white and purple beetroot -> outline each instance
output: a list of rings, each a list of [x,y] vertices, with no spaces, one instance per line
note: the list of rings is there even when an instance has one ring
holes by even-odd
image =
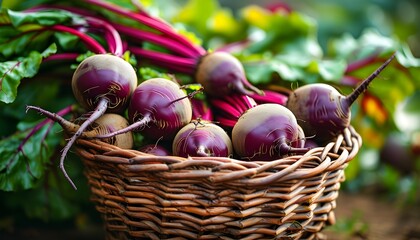
[[[64,167],[64,160],[68,152],[73,144],[92,123],[106,112],[118,113],[124,110],[129,99],[137,84],[137,76],[133,67],[121,58],[110,54],[97,54],[87,58],[80,63],[73,74],[72,81],[72,91],[78,103],[89,111],[93,111],[91,115],[82,123],[68,141],[61,154],[59,166],[66,178],[72,185],[76,189],[74,184],[69,177]]]
[[[84,121],[76,132],[70,139],[62,152],[60,163],[60,167],[65,173],[64,164],[64,159],[71,147],[77,139],[88,126],[106,112],[117,113],[122,113],[125,109],[134,90],[137,85],[137,76],[135,71],[131,64],[119,57],[109,54],[97,54],[87,58],[80,63],[74,72],[72,79],[72,90],[77,102],[87,110],[93,112],[88,119]]]
[[[229,53],[225,52],[212,52],[202,56],[197,64],[195,77],[196,81],[204,87],[204,92],[210,96],[215,97],[222,97],[232,93],[249,94],[254,93],[262,94],[261,90],[260,90],[254,86],[247,80],[243,66],[239,60]]]
[[[299,154],[304,153],[309,149],[305,148],[296,148],[291,145],[299,142],[299,129],[296,118],[292,112],[284,106],[277,104],[272,104],[268,103],[255,106],[242,114],[233,128],[232,133],[232,141],[235,152],[243,159],[254,160],[263,160],[268,161],[278,159],[293,154]]]
[[[342,95],[337,89],[327,84],[317,83],[305,85],[294,90],[289,96],[286,106],[288,108],[294,113],[304,131],[308,135],[314,135],[313,140],[322,144],[333,139],[340,134],[345,128],[349,127],[351,118],[351,106],[360,95],[366,90],[368,86],[391,61],[395,57],[393,55],[373,73],[358,86],[352,93],[347,96]]]
[[[226,132],[219,126],[213,123],[206,121],[198,121],[194,120],[179,130],[173,141],[172,150],[173,154],[178,156],[185,157],[191,156],[192,157],[230,157],[233,153],[233,149],[231,140]]]
[[[82,135],[85,137],[91,138],[99,134],[105,134],[114,132],[127,127],[129,124],[128,120],[122,116],[118,114],[112,113],[106,113],[100,117],[89,127],[90,131]],[[103,139],[102,141],[113,145],[123,149],[132,149],[134,140],[132,132],[127,132],[123,134],[117,135],[112,138]]]
[[[108,54],[98,54],[89,57],[82,61],[78,66],[73,75],[72,82],[72,89],[75,97],[79,104],[89,111],[99,107],[102,108],[106,108],[106,112],[120,113],[124,111],[134,90],[137,86],[137,76],[133,67],[126,61],[119,57]]]
[[[106,112],[115,113],[121,113],[125,110],[130,98],[130,97],[137,85],[137,76],[135,70],[128,62],[117,56],[109,54],[97,54],[87,58],[80,63],[73,74],[72,81],[72,87],[73,93],[78,103],[88,111],[93,111],[91,115],[80,125],[80,127],[70,139],[64,149],[61,156],[60,167],[64,170],[63,162],[68,151],[76,140],[88,126]]]
[[[102,135],[98,135],[97,138],[106,138],[130,131],[134,131],[139,132],[147,138],[153,140],[161,139],[164,140],[172,140],[178,130],[187,124],[192,120],[192,110],[191,103],[187,95],[182,89],[178,83],[164,78],[153,78],[145,81],[138,85],[132,95],[128,108],[128,114],[129,120],[132,124],[126,128],[109,134]]]

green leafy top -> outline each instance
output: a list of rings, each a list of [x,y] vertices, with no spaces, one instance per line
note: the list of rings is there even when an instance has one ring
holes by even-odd
[[[31,51],[42,51],[54,41],[51,37],[55,35],[52,31],[48,31],[48,26],[59,24],[68,25],[81,25],[85,23],[84,19],[77,15],[66,11],[58,10],[50,10],[31,12],[14,11],[9,9],[0,9],[0,60],[4,61],[9,59],[26,55]]]
[[[43,59],[55,53],[57,49],[55,44],[53,44],[42,52],[33,51],[26,57],[21,57],[15,60],[8,61],[4,62],[0,65],[0,76],[2,76],[0,79],[0,101],[7,103],[12,103],[15,99],[17,95],[18,86],[23,78],[31,78],[35,76],[38,72],[40,66]]]

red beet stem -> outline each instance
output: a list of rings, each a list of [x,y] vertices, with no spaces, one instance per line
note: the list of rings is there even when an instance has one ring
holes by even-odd
[[[57,53],[52,55],[51,55],[43,59],[43,62],[56,61],[76,61],[77,57],[81,54],[77,53]]]
[[[98,42],[89,36],[85,34],[70,27],[69,27],[62,25],[54,25],[46,28],[47,29],[51,29],[57,31],[66,32],[77,36],[87,45],[88,49],[92,51],[97,54],[106,54],[107,52]]]
[[[112,24],[120,33],[134,38],[137,40],[147,41],[159,45],[168,49],[185,57],[196,58],[197,54],[189,48],[176,41],[162,35],[146,31],[132,27],[122,25],[118,24]]]
[[[114,4],[108,3],[104,1],[98,0],[83,0],[87,3],[90,3],[99,7],[101,7],[117,14],[123,15],[126,17],[130,18],[139,22],[160,32],[190,48],[192,50],[196,52],[197,56],[203,55],[207,52],[204,49],[191,43],[188,39],[181,35],[175,32],[173,28],[162,21],[152,17],[150,15],[146,15],[139,13],[133,12],[127,9],[122,8]]]
[[[169,69],[175,71],[191,74],[193,73],[196,65],[196,60],[172,55],[164,53],[148,50],[133,46],[129,48],[132,53],[139,56],[140,58],[147,59],[158,65]]]
[[[123,46],[120,34],[119,33],[112,25],[107,22],[97,18],[91,17],[86,17],[88,23],[91,27],[96,28],[102,28],[106,31],[105,34],[105,38],[107,43],[109,47],[110,52],[114,54],[116,56],[121,57],[123,54]]]

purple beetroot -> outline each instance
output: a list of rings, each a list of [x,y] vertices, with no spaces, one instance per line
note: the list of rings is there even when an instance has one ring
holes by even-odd
[[[347,96],[342,95],[338,90],[328,84],[318,83],[305,85],[296,89],[290,94],[286,105],[295,115],[299,122],[299,124],[307,135],[314,135],[314,141],[321,143],[332,140],[350,125],[351,115],[351,106],[360,95],[366,90],[368,86],[391,61],[395,55],[393,55],[373,73],[358,86],[352,93]]]

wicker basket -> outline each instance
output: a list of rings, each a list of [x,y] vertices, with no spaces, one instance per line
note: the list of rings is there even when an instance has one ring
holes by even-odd
[[[103,217],[105,225],[107,239],[319,239],[323,238],[321,231],[327,224],[334,224],[335,220],[333,211],[336,205],[340,184],[344,179],[344,170],[349,162],[358,152],[361,145],[361,137],[351,126],[333,142],[323,147],[314,148],[302,156],[294,156],[268,162],[255,162],[243,161],[227,158],[202,158],[158,157],[132,150],[124,150],[102,142],[80,139],[77,143],[77,152],[84,162],[92,194],[92,200]]]

